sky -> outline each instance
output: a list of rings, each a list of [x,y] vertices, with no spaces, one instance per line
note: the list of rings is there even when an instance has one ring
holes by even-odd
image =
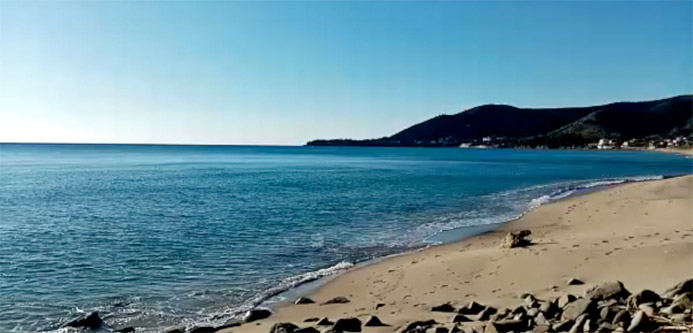
[[[411,125],[440,114],[452,114],[482,104],[508,104],[524,107],[584,106],[620,101],[652,100],[693,92],[693,1],[581,1],[459,1],[455,2],[329,1],[241,1],[61,2],[0,1],[0,142],[58,142],[299,145],[316,138],[371,138],[391,135]]]

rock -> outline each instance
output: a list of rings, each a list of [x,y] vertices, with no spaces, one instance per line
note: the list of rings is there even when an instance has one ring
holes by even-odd
[[[623,285],[620,281],[610,281],[592,287],[585,291],[585,297],[589,299],[595,300],[599,300],[612,298],[621,299],[626,299],[630,294]]]
[[[329,326],[334,324],[334,323],[330,321],[327,317],[323,317],[323,318],[319,320],[316,324],[316,325],[321,326]]]
[[[467,316],[460,314],[456,314],[452,320],[452,323],[455,323],[468,322],[472,320],[467,317]]]
[[[133,327],[127,327],[113,331],[116,333],[131,333],[135,332],[135,328]]]
[[[638,307],[639,309],[649,316],[653,316],[655,313],[655,308],[652,306],[648,304],[640,304]]]
[[[470,318],[474,321],[484,321],[488,320],[491,315],[496,313],[498,311],[494,308],[486,306],[488,307],[485,308],[480,312],[476,315],[470,316]]]
[[[684,292],[675,296],[671,304],[673,306],[679,306],[683,308],[684,309],[689,309],[693,308],[693,293],[689,292]]]
[[[632,295],[628,297],[627,302],[628,307],[633,310],[637,309],[640,304],[647,303],[655,303],[661,301],[661,297],[656,293],[650,290],[644,290],[640,292]]]
[[[678,323],[685,323],[687,320],[688,316],[685,314],[674,314],[669,317],[673,322]]]
[[[558,307],[562,309],[563,308],[568,304],[576,300],[576,298],[575,296],[570,294],[566,294],[559,297],[556,302]]]
[[[319,318],[315,317],[310,317],[312,318],[308,318],[303,321],[305,322],[316,322],[320,320]]]
[[[601,321],[611,322],[613,318],[614,313],[615,314],[610,307],[602,307],[599,313],[599,317]]]
[[[547,324],[538,324],[533,328],[532,333],[552,333],[553,331],[549,325]]]
[[[299,298],[295,300],[294,304],[298,304],[296,305],[303,304],[311,304],[315,303],[312,299],[305,297],[299,297]]]
[[[562,315],[562,319],[572,320],[576,320],[579,316],[583,314],[592,312],[595,307],[595,302],[589,299],[577,299],[564,307]]]
[[[173,328],[168,330],[164,332],[166,333],[185,333],[185,329],[183,328]]]
[[[376,316],[372,315],[371,315],[372,316],[368,317],[364,324],[364,326],[368,327],[389,326],[385,324]]]
[[[522,230],[515,232],[511,232],[506,235],[501,242],[501,248],[509,248],[522,247],[527,246],[531,244],[531,240],[525,238],[530,235],[532,231],[526,230]]]
[[[431,311],[438,312],[454,312],[455,310],[455,309],[451,304],[447,303],[436,306],[431,307]]]
[[[189,330],[188,333],[213,333],[217,331],[218,330],[214,327],[208,326],[201,326],[199,327],[195,327]]]
[[[612,319],[612,324],[621,326],[625,326],[626,324],[630,322],[631,318],[629,313],[625,310],[619,310],[614,316],[613,321]]]
[[[534,318],[534,322],[537,324],[541,325],[545,324],[548,325],[549,323],[548,319],[545,317],[544,313],[541,312],[537,314],[538,315]]]
[[[667,298],[673,298],[678,295],[687,292],[693,292],[693,279],[687,279],[668,289],[666,291],[663,295]]]
[[[582,332],[593,332],[597,329],[597,325],[596,321],[589,318],[587,318],[584,322],[581,333]]]
[[[574,278],[570,278],[568,281],[568,285],[583,285],[584,283],[584,282],[578,279]]]
[[[435,320],[431,319],[432,320],[420,321],[415,321],[408,324],[401,330],[402,333],[409,332],[416,332],[414,331],[418,329],[422,329],[424,330],[431,327],[437,323]]]
[[[597,328],[596,332],[611,332],[618,328],[618,326],[605,322],[604,322]]]
[[[294,333],[320,333],[320,331],[313,327],[303,327],[305,328],[300,328],[294,331]]]
[[[463,333],[463,331],[457,326],[452,326],[449,330],[448,332],[451,333]]]
[[[82,315],[62,325],[62,327],[82,327],[94,329],[99,328],[103,323],[102,319],[99,316],[97,312],[93,312],[86,315]]]
[[[286,323],[276,323],[271,327],[270,332],[271,333],[291,333],[295,332],[298,328],[299,327],[292,323],[288,323],[284,322]]]
[[[564,320],[557,323],[552,326],[552,329],[557,332],[566,332],[574,325],[574,321],[572,320]]]
[[[483,306],[476,302],[472,301],[468,304],[468,305],[462,308],[461,308],[456,312],[459,314],[463,314],[468,315],[477,314],[483,310],[484,310],[484,306]]]
[[[531,308],[526,312],[527,316],[532,317],[536,317],[540,312],[541,311],[537,308]]]
[[[335,304],[343,304],[348,303],[351,301],[345,297],[338,296],[340,297],[335,297],[329,300],[322,303],[321,303],[322,305]]]
[[[226,323],[220,326],[217,326],[216,329],[218,331],[228,328],[240,326],[241,324],[241,322],[237,320],[234,319],[234,320],[227,321]]]
[[[268,309],[264,308],[254,308],[256,309],[249,310],[243,317],[243,322],[251,322],[267,318],[273,313]]]
[[[448,333],[448,329],[445,327],[437,327],[430,329],[434,333]],[[427,332],[429,331],[428,329]]]
[[[343,318],[336,320],[332,328],[334,331],[343,332],[361,332],[361,324],[362,324],[360,320],[354,317],[350,317],[348,318]]]
[[[540,302],[539,311],[543,313],[550,318],[554,316],[557,311],[557,307],[553,302],[543,301],[544,302]]]
[[[646,327],[648,322],[648,318],[646,314],[642,311],[637,311],[633,316],[627,329],[628,332],[638,331],[643,332],[647,330],[645,327]]]
[[[522,332],[528,329],[527,321],[517,320],[504,320],[500,321],[493,322],[493,321],[488,322],[484,329],[484,333],[490,333],[513,332]]]
[[[377,310],[382,307],[386,305],[383,303],[377,303],[375,307],[375,310]]]
[[[587,318],[587,314],[583,314],[576,318],[576,319],[573,325],[569,331],[567,332],[572,333],[576,333],[581,332],[583,331],[584,323]]]

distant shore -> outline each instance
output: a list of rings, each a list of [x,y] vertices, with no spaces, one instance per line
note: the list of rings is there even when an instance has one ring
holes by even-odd
[[[392,332],[414,320],[434,319],[440,323],[450,323],[450,314],[430,311],[432,306],[448,302],[460,307],[472,300],[499,308],[517,305],[520,293],[531,293],[536,296],[550,298],[569,293],[581,295],[590,285],[613,280],[622,281],[633,293],[647,288],[659,292],[690,276],[693,266],[693,175],[663,180],[626,184],[552,203],[532,211],[520,219],[506,224],[494,231],[457,242],[390,258],[361,268],[351,270],[330,281],[308,296],[317,303],[281,306],[267,319],[228,329],[221,332],[269,332],[272,325],[279,322],[291,322],[303,327],[315,324],[304,320],[311,317],[326,317],[332,320],[352,316],[364,320],[370,315],[375,315],[390,326],[378,327],[364,327],[364,332]],[[498,245],[506,232],[531,229],[534,245],[516,249],[501,249]],[[343,304],[319,305],[325,301],[338,296],[346,297],[350,302]],[[579,278],[587,285],[567,285],[568,278]]]

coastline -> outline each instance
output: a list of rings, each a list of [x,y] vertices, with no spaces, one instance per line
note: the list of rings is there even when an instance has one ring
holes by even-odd
[[[348,270],[329,280],[307,296],[319,303],[336,296],[346,296],[351,302],[323,306],[316,304],[278,306],[271,318],[221,331],[226,332],[268,332],[275,322],[302,323],[307,317],[338,317],[376,315],[392,327],[367,327],[365,332],[388,332],[414,319],[436,318],[428,310],[432,305],[447,302],[460,305],[473,299],[494,306],[508,306],[517,301],[517,295],[526,291],[541,296],[557,296],[560,289],[578,290],[583,286],[567,287],[565,281],[570,277],[578,277],[588,283],[598,283],[612,276],[631,286],[659,291],[679,281],[693,270],[691,235],[693,214],[691,199],[693,175],[668,179],[624,184],[582,195],[572,196],[534,209],[519,219],[502,224],[494,230],[456,242],[429,247],[422,250],[390,256],[372,263]],[[511,251],[499,249],[497,245],[505,233],[519,229],[531,229],[536,244],[528,248]],[[641,269],[649,265],[657,265],[656,272],[668,272],[654,276]],[[667,261],[649,252],[653,250],[667,254]],[[647,261],[647,265],[635,265],[633,258]],[[632,224],[624,225],[613,220],[615,216]],[[376,310],[374,306],[379,303],[386,305]],[[666,221],[664,225],[657,225],[658,220]]]

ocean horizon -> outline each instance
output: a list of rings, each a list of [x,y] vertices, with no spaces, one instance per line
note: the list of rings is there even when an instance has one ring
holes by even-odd
[[[638,151],[381,148],[335,147],[112,144],[0,144],[0,331],[16,333],[56,331],[62,323],[81,313],[98,311],[110,326],[132,326],[143,332],[155,332],[175,325],[224,324],[251,308],[285,301],[282,293],[325,276],[336,274],[358,263],[468,236],[467,230],[490,227],[514,219],[543,204],[595,188],[626,182],[658,179],[692,173],[693,160],[684,156]]]

